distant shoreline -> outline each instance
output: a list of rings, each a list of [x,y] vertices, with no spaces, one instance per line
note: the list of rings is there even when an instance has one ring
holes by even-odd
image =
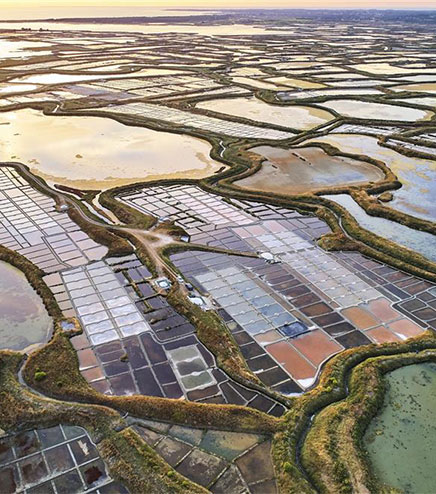
[[[348,22],[359,21],[396,22],[400,21],[409,23],[428,24],[436,23],[436,8],[392,9],[360,8],[340,9],[336,8],[326,9],[313,9],[309,8],[297,9],[248,9],[244,8],[236,9],[196,9],[168,8],[163,10],[170,15],[162,15],[120,16],[115,15],[103,16],[46,17],[35,19],[0,19],[0,22],[19,23],[36,23],[40,22],[81,24],[160,24],[164,23],[177,24],[200,24],[211,22],[233,23],[243,12],[247,17],[243,23],[258,23],[275,21],[279,19],[283,22],[287,20],[304,19],[321,20],[329,22]],[[170,12],[185,12],[192,13],[192,15],[171,15]]]

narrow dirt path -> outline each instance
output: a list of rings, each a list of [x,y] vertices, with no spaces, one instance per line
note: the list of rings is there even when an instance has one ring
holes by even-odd
[[[28,179],[30,183],[36,183],[41,190],[46,192],[49,196],[54,197],[58,207],[65,205],[77,212],[82,219],[92,225],[109,229],[112,232],[118,232],[128,233],[133,236],[141,244],[150,260],[154,264],[158,277],[164,276],[170,278],[172,282],[177,282],[179,277],[178,273],[161,258],[160,251],[161,249],[170,245],[178,245],[187,247],[185,243],[174,239],[171,235],[163,231],[159,231],[160,225],[155,225],[149,230],[144,230],[114,225],[110,225],[91,218],[79,207],[74,199],[61,193],[47,185],[44,181],[30,172],[26,166],[21,163],[15,162],[1,162],[0,167],[13,167],[19,170],[24,177]],[[257,257],[256,254],[248,252],[236,252],[218,248],[212,250],[217,252],[234,255],[240,255],[250,257]],[[190,244],[191,249],[196,244]],[[198,248],[204,248],[204,246],[199,245]],[[184,291],[187,289],[183,286]]]

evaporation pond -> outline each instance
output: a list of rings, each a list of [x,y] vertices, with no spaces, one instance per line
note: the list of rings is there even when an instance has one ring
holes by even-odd
[[[435,493],[436,477],[436,471],[434,463],[436,452],[436,424],[434,420],[434,414],[436,391],[436,363],[421,363],[402,367],[387,374],[388,389],[380,412],[372,421],[365,435],[364,442],[374,469],[380,481],[405,493]]]
[[[36,110],[26,109],[13,112],[7,112],[0,115],[1,134],[0,151],[5,160],[19,161],[29,166],[32,172],[44,178],[50,183],[56,183],[81,189],[104,189],[147,180],[166,178],[201,178],[214,173],[222,165],[210,158],[210,145],[205,141],[189,136],[155,131],[147,128],[127,126],[108,118],[79,116],[58,116],[44,115]]]
[[[436,220],[436,203],[434,199],[436,192],[436,162],[432,160],[406,156],[386,147],[380,145],[376,137],[357,134],[331,134],[320,138],[311,139],[308,143],[320,142],[327,143],[345,153],[364,155],[384,162],[395,174],[403,185],[399,190],[394,191],[394,199],[389,206],[411,215],[432,221]]]
[[[22,272],[16,268],[5,262],[0,261],[0,349],[23,350],[32,345],[38,344],[47,341],[52,326],[52,322],[44,306],[42,301],[36,292],[31,286]]]
[[[260,170],[248,177],[234,183],[245,188],[257,190],[287,194],[301,193],[314,189],[349,184],[356,184],[383,179],[384,175],[380,169],[366,162],[345,157],[337,156],[330,156],[320,148],[314,147],[288,149],[269,146],[259,146],[249,150],[267,158]]]
[[[402,106],[384,104],[353,100],[334,100],[322,103],[323,106],[333,110],[345,117],[364,119],[384,120],[391,121],[423,121],[430,120],[434,113],[429,111]]]
[[[222,99],[211,100],[199,103],[196,107],[216,112],[249,119],[254,121],[268,123],[281,126],[304,130],[308,130],[332,120],[334,116],[327,111],[317,108],[306,106],[284,106],[267,104],[254,97],[242,98]]]

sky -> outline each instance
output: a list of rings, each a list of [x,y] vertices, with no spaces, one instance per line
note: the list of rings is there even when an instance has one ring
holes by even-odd
[[[46,10],[51,7],[55,10],[59,8],[82,7],[118,7],[122,8],[137,7],[151,8],[155,9],[172,7],[183,8],[265,8],[377,8],[423,8],[436,9],[436,0],[417,0],[413,2],[409,0],[123,0],[0,0],[0,11],[11,9],[15,10],[24,9],[41,9]]]

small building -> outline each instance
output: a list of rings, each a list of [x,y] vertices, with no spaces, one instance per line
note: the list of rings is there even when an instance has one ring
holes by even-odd
[[[155,282],[158,287],[162,289],[167,290],[170,288],[171,288],[171,282],[169,279],[165,277],[160,277],[162,278],[158,278]]]

